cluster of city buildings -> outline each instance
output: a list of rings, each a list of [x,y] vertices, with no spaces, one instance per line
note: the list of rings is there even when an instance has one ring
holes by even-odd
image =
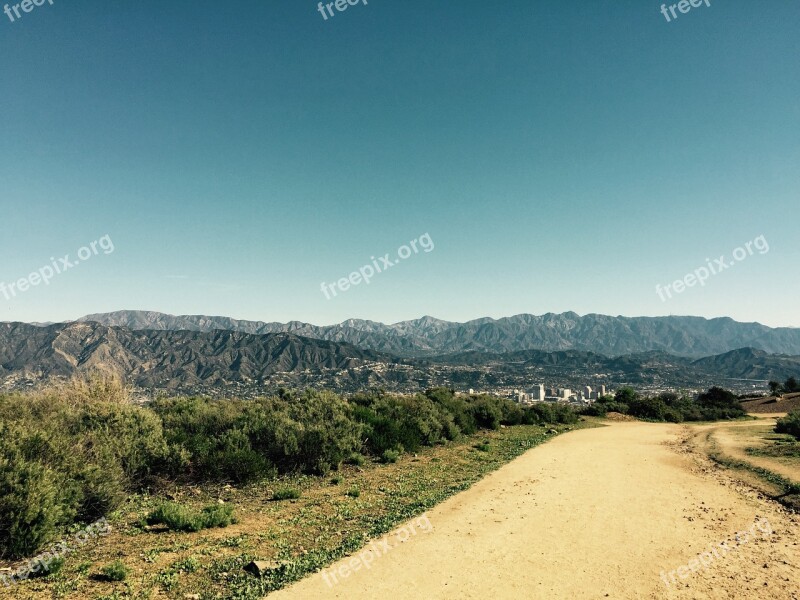
[[[521,404],[531,404],[535,402],[568,402],[588,404],[592,403],[607,394],[607,390],[605,385],[601,385],[594,389],[590,386],[584,386],[576,391],[569,388],[546,388],[541,384],[533,386],[531,390],[527,392],[520,390],[514,390],[514,399]]]

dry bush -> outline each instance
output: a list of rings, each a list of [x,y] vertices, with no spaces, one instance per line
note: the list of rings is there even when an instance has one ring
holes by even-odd
[[[76,375],[65,381],[52,383],[37,393],[49,397],[57,397],[61,401],[73,407],[100,402],[116,404],[128,404],[132,402],[132,389],[117,373],[99,370],[93,370],[84,374]]]

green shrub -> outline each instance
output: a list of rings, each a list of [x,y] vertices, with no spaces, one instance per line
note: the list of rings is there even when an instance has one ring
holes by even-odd
[[[800,440],[800,409],[796,409],[777,421],[775,432],[789,434]]]
[[[400,456],[400,452],[396,450],[387,449],[382,455],[382,462],[387,463],[385,464],[392,463],[396,463]]]
[[[477,431],[478,425],[472,412],[468,401],[462,396],[456,396],[453,390],[442,388],[434,388],[426,391],[425,395],[435,403],[439,405],[452,416],[453,422],[460,434],[467,435],[472,435]]]
[[[472,406],[473,414],[477,424],[480,428],[494,430],[499,429],[502,418],[502,412],[497,403],[486,397],[480,397]]]
[[[413,452],[485,429],[520,423],[570,422],[576,416],[565,407],[527,410],[509,401],[487,395],[469,396],[455,394],[452,389],[436,388],[411,396],[398,396],[375,390],[346,399],[327,391],[282,391],[275,397],[252,400],[192,398],[159,399],[147,408],[132,404],[124,384],[113,378],[94,376],[45,391],[21,395],[0,395],[0,558],[14,559],[29,556],[61,535],[75,522],[89,522],[118,509],[127,495],[157,485],[164,480],[243,483],[295,472],[325,474],[345,461],[362,466],[371,456],[391,464],[406,450]],[[196,511],[175,503],[162,503],[148,515],[144,522],[164,525],[177,531],[196,531],[233,522],[232,508],[226,505]],[[277,491],[275,498],[297,498],[300,491]],[[330,481],[338,485],[342,480],[338,475]]]
[[[364,398],[360,399],[361,404],[354,409],[354,417],[364,424],[364,434],[369,452],[376,456],[380,456],[387,450],[395,450],[399,445],[411,452],[416,452],[421,446],[431,446],[449,439],[455,438],[460,432],[453,419],[452,415],[443,407],[422,394],[417,394],[411,397],[382,395],[374,399],[373,403],[367,404]]]
[[[101,571],[102,576],[108,581],[117,582],[123,581],[128,577],[129,570],[122,561],[118,560],[104,567]]]
[[[742,417],[746,414],[738,398],[733,393],[718,387],[712,387],[707,392],[699,394],[696,403],[700,408],[705,418],[711,420]]]
[[[342,477],[338,475],[331,478],[330,483],[333,485],[338,485],[342,483],[343,479]]]
[[[155,403],[154,409],[164,422],[164,432],[170,445],[188,450],[189,478],[216,480],[233,479],[241,482],[269,477],[277,473],[303,472],[325,474],[361,447],[361,425],[352,419],[352,407],[342,398],[330,392],[309,390],[299,396],[287,392],[276,398],[263,398],[251,401],[190,398],[162,400]]]
[[[355,452],[350,454],[347,460],[348,464],[359,466],[364,465],[366,460],[362,454]]]
[[[535,415],[539,424],[551,424],[557,421],[555,405],[550,402],[541,403],[541,402],[533,405],[528,409],[531,414]]]
[[[573,424],[578,422],[578,413],[569,405],[558,404],[555,408],[555,422],[562,424]]]
[[[183,477],[192,480],[232,481],[238,483],[270,477],[277,472],[262,450],[254,447],[252,432],[247,428],[248,410],[258,412],[259,406],[248,407],[244,402],[236,400],[223,400],[215,401],[197,398],[179,398],[157,401],[153,408],[164,424],[164,433],[170,446],[182,455],[176,462],[184,462]],[[263,422],[263,415],[253,414],[253,424]]]
[[[61,556],[56,556],[48,559],[43,558],[38,564],[39,566],[38,570],[32,571],[29,576],[31,579],[50,576],[56,574],[61,571],[66,561]]]
[[[151,410],[127,403],[127,391],[117,379],[94,376],[87,380],[80,380],[31,394],[0,395],[0,524],[0,557],[19,558],[30,556],[43,546],[61,536],[69,524],[92,521],[118,508],[129,492],[147,484],[153,476],[162,472],[168,453],[159,418]]]
[[[744,416],[745,412],[735,395],[718,387],[714,387],[698,396],[696,400],[670,392],[662,393],[655,397],[641,396],[631,388],[623,388],[616,393],[613,399],[607,396],[600,399],[592,405],[583,409],[581,414],[593,416],[605,416],[609,412],[618,412],[646,420],[674,422],[729,419]]]
[[[301,492],[297,488],[291,487],[283,487],[275,490],[272,496],[272,500],[276,501],[280,501],[300,498]]]
[[[236,522],[233,513],[233,506],[227,504],[221,505],[217,504],[205,507],[199,512],[174,502],[164,502],[148,515],[147,520],[148,524],[153,525],[163,524],[173,531],[190,532],[195,532],[214,527],[225,527]]]
[[[0,453],[0,534],[0,557],[15,559],[30,556],[47,543],[53,541],[67,523],[71,522],[76,514],[63,476],[39,463],[27,460],[9,448],[10,439],[0,431],[0,443],[4,446],[5,456]]]
[[[224,528],[237,522],[233,514],[234,508],[231,504],[215,504],[202,508],[202,516],[204,520],[204,528]]]
[[[358,498],[360,495],[360,490],[356,487],[352,487],[354,488],[351,488],[346,491],[346,495],[353,498]]]
[[[149,525],[157,525],[162,524],[175,531],[182,531],[195,532],[203,529],[203,519],[199,514],[188,507],[172,502],[164,502],[148,515],[147,521]]]
[[[631,400],[628,406],[628,414],[644,419],[654,421],[664,421],[668,408],[666,404],[659,398],[650,398],[638,396]]]
[[[362,426],[352,416],[353,407],[345,400],[332,392],[308,390],[298,397],[288,396],[284,399],[272,399],[257,401],[249,410],[246,423],[255,449],[266,454],[282,473],[297,471],[316,474],[324,474],[341,463],[362,445]]]

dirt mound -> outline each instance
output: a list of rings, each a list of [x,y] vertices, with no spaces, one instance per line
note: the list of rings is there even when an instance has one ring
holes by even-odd
[[[748,413],[785,413],[800,408],[800,393],[792,393],[777,397],[773,396],[751,400],[742,401],[742,405]]]
[[[608,412],[606,415],[606,419],[612,421],[626,421],[624,422],[633,421],[638,421],[635,417],[616,412]]]

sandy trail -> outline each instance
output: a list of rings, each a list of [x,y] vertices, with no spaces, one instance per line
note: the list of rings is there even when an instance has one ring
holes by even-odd
[[[763,598],[800,600],[800,520],[706,466],[675,443],[684,430],[675,424],[615,423],[608,427],[574,431],[528,452],[467,490],[426,513],[433,529],[409,534],[390,533],[379,542],[372,565],[342,576],[341,565],[364,564],[347,557],[331,567],[340,574],[328,585],[319,573],[268,597],[274,599],[344,598],[351,600],[382,598],[418,599],[455,598]],[[666,585],[660,576],[689,563],[698,554],[755,525],[756,519],[767,520],[774,532],[770,535],[758,529],[748,542],[723,555],[704,568]]]
[[[710,430],[712,440],[716,442],[724,454],[730,457],[771,471],[778,474],[791,481],[800,483],[800,469],[796,462],[748,455],[745,450],[749,447],[757,447],[765,445],[759,434],[772,432],[775,426],[775,419],[765,417],[765,415],[755,415],[760,419],[756,421],[743,421],[732,423],[722,423],[697,427],[698,432]]]

